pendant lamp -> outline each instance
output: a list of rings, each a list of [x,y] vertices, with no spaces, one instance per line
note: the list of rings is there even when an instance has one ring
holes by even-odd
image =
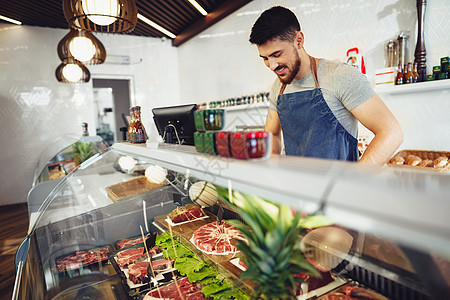
[[[57,68],[55,72],[56,77],[59,82],[70,83],[82,83],[89,82],[90,78],[90,73],[86,66],[84,66],[81,62],[77,60],[72,58],[68,58],[60,64]]]
[[[117,33],[122,32],[130,32],[135,28],[137,21],[137,8],[134,0],[63,0],[63,9],[65,17],[68,22],[70,27],[88,31]]]
[[[69,58],[73,58],[81,62],[86,65],[95,64],[100,64],[104,62],[106,58],[106,52],[105,48],[101,42],[90,32],[82,30],[75,29],[71,29],[67,35],[58,43],[57,49],[59,58],[63,61]]]

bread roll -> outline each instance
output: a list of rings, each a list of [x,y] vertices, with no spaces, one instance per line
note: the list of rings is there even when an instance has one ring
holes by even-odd
[[[405,163],[405,159],[403,157],[396,155],[398,156],[393,157],[390,161],[390,163],[397,165],[403,165]]]
[[[423,167],[433,167],[433,161],[428,159],[424,159],[426,160],[422,160],[418,165],[418,166]]]
[[[435,168],[442,168],[446,166],[448,162],[448,158],[444,156],[443,156],[436,158],[433,162],[434,169]]]
[[[409,165],[413,166],[417,166],[422,160],[420,157],[413,155],[407,155],[405,159],[406,160],[406,164]]]

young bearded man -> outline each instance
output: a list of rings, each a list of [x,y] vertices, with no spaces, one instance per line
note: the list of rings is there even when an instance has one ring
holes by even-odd
[[[270,104],[265,126],[265,130],[273,133],[273,154],[279,154],[281,150],[281,133],[282,131],[286,155],[294,155],[351,161],[376,165],[384,165],[403,141],[403,135],[400,125],[390,111],[375,93],[366,77],[355,68],[344,63],[311,57],[304,48],[304,37],[297,19],[293,12],[283,7],[277,6],[264,11],[252,27],[250,38],[250,42],[256,45],[263,61],[278,77],[273,84],[269,98]],[[358,121],[375,134],[363,156],[359,158],[357,143]]]

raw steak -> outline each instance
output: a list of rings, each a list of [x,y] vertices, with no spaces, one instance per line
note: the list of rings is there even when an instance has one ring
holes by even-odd
[[[85,251],[78,251],[75,253],[64,258],[56,260],[56,266],[58,271],[73,270],[77,269],[82,266],[88,265],[96,262],[101,261],[108,259],[107,253],[109,252],[107,248],[98,248]]]
[[[140,247],[142,248],[132,248],[121,251],[116,254],[118,265],[124,268],[127,265],[134,262],[140,258],[142,257],[143,258],[139,261],[147,260],[147,256],[144,252],[145,247]],[[162,252],[163,250],[161,247],[157,246],[150,249],[149,252],[150,253],[152,257]]]
[[[179,294],[176,284],[177,284],[180,291],[183,296],[185,300],[207,300],[201,292],[201,283],[190,283],[186,277],[179,280],[168,285],[161,287],[146,294],[143,300],[160,299],[162,298],[166,300],[173,300],[182,299]]]
[[[337,292],[324,296],[322,300],[356,300],[360,299],[381,300],[387,300],[389,299],[380,294],[372,290],[352,285],[345,285]]]
[[[148,261],[143,261],[145,262],[140,262],[128,265],[129,273],[129,280],[136,284],[142,283],[141,279],[139,278],[146,276],[147,276]],[[152,265],[154,272],[158,273],[172,269],[172,266],[174,261],[172,260],[164,259],[160,259],[158,260],[152,261]]]
[[[238,229],[224,222],[219,226],[217,222],[213,222],[208,224],[204,225],[195,231],[192,238],[195,245],[200,249],[207,252],[218,253],[237,252],[237,248],[232,244],[233,239],[237,239],[241,240],[246,241],[245,237],[242,234]]]
[[[131,262],[143,255],[144,251],[144,247],[140,247],[142,248],[135,248],[127,249],[123,251],[117,253],[116,256],[118,265],[123,268],[125,267]]]
[[[130,239],[126,239],[116,242],[116,246],[120,249],[134,245],[138,244],[143,242],[142,236],[141,238]]]
[[[205,214],[202,208],[197,205],[193,203],[190,203],[175,209],[168,214],[168,216],[173,223],[179,223],[196,219],[205,216]]]

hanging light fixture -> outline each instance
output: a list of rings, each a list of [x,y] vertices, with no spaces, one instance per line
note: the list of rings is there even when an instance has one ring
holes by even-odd
[[[104,62],[106,58],[106,52],[105,48],[101,42],[90,32],[82,30],[71,29],[67,35],[58,43],[57,49],[59,58],[63,61],[69,58],[74,58],[84,64],[90,65],[91,64],[100,64]]]
[[[84,66],[81,62],[76,60],[72,58],[69,58],[62,62],[57,68],[55,72],[56,77],[59,82],[70,83],[82,83],[89,82],[90,78],[90,73],[86,66]]]
[[[137,21],[137,9],[134,0],[63,0],[63,9],[65,17],[68,22],[70,27],[76,28],[88,31],[101,32],[112,32],[110,33],[127,32],[131,31],[135,28]]]

